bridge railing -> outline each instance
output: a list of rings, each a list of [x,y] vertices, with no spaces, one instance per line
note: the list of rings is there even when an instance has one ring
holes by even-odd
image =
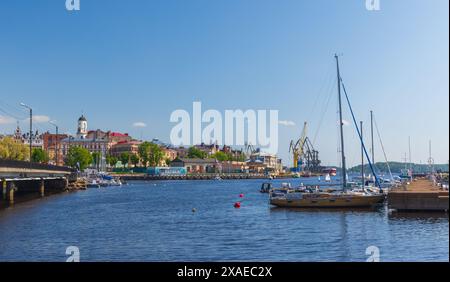
[[[51,165],[47,164],[36,163],[23,161],[8,160],[0,159],[0,167],[16,168],[21,169],[31,169],[42,170],[55,171],[59,171],[72,172],[70,173],[76,172],[76,170],[69,167]]]

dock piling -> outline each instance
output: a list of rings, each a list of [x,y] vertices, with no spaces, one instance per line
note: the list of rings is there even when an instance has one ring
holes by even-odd
[[[2,190],[3,200],[6,200],[7,198],[7,184],[6,179],[2,179]]]
[[[9,192],[7,193],[8,195],[8,200],[10,205],[13,205],[14,203],[14,196],[16,188],[16,187],[12,181],[9,186]]]
[[[40,196],[43,197],[45,196],[45,181],[42,179],[41,179],[39,191],[40,192]]]

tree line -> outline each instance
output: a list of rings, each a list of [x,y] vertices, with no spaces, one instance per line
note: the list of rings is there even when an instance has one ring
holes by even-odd
[[[398,162],[389,162],[389,168],[387,162],[378,162],[374,165],[376,172],[383,172],[387,173],[390,167],[392,173],[401,173],[403,170],[411,168],[415,173],[428,173],[430,170],[430,166],[427,164],[421,164]],[[433,167],[435,171],[449,171],[449,164],[434,164]],[[348,172],[357,172],[361,171],[361,164],[351,168]],[[364,164],[364,170],[370,174],[370,168],[368,164]]]
[[[136,168],[139,164],[145,167],[152,166],[158,166],[164,159],[164,153],[160,146],[150,142],[144,142],[138,146],[138,155],[125,152],[121,153],[118,157],[109,154],[105,156],[107,165],[114,167],[120,160],[123,166],[133,164]],[[83,170],[91,166],[99,168],[102,157],[100,152],[90,152],[85,148],[77,146],[70,147],[64,160],[65,165]],[[29,147],[23,143],[16,140],[10,137],[5,137],[0,140],[0,158],[8,160],[29,161],[30,157]],[[41,148],[32,148],[31,161],[38,163],[48,163],[50,159],[48,153]]]
[[[215,159],[219,161],[245,161],[245,156],[242,154],[238,155],[240,156],[235,156],[231,153],[227,153],[222,151],[219,151],[209,156],[206,152],[199,149],[195,147],[190,147],[188,150],[187,154],[188,158],[201,159],[210,158]]]

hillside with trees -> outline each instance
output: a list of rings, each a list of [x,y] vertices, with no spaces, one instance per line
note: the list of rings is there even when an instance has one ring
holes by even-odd
[[[394,162],[388,162],[392,173],[401,173],[401,170],[410,167],[410,163]],[[416,164],[412,163],[411,166],[414,173],[426,173],[430,172],[430,168],[428,164]],[[433,166],[435,171],[449,172],[449,164],[435,164]],[[377,162],[375,165],[377,171],[388,172],[388,168],[387,163],[383,162]],[[350,168],[348,172],[359,172],[361,169],[361,165]],[[369,172],[370,168],[368,164],[365,164],[364,169],[365,171]]]

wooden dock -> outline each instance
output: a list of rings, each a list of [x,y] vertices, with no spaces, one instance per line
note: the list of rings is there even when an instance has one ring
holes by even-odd
[[[444,190],[440,186],[435,186],[433,182],[425,178],[421,178],[417,179],[414,179],[412,183],[404,185],[388,192],[388,205],[390,209],[394,209],[400,211],[448,211],[449,207],[449,192]]]

